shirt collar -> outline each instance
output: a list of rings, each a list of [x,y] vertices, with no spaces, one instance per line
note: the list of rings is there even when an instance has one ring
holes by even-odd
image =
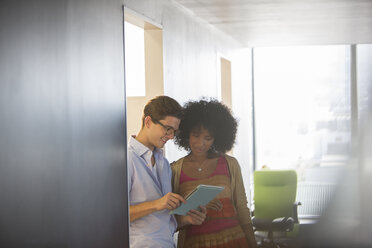
[[[151,152],[151,150],[146,146],[137,140],[135,139],[135,135],[132,135],[130,138],[129,143],[129,147],[130,145],[138,156],[142,156],[143,155],[149,151]],[[154,154],[164,155],[163,154],[163,150],[155,147],[154,150]]]

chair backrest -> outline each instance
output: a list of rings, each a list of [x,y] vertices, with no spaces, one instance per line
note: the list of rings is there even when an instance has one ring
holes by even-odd
[[[297,173],[293,170],[263,170],[254,172],[254,214],[255,218],[264,219],[273,219],[281,217],[293,217],[293,205],[296,199],[297,181]]]

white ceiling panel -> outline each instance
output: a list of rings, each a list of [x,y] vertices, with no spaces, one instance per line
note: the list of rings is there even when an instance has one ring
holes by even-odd
[[[241,43],[244,47],[266,45],[319,44],[372,43],[372,0],[174,0],[178,3],[205,21],[214,26]]]

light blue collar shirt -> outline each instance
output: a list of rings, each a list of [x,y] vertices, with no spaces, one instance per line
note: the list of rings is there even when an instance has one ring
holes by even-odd
[[[155,148],[154,151],[155,165],[152,167],[151,159],[153,152],[148,148],[133,137],[129,139],[128,156],[128,192],[130,205],[134,205],[149,201],[152,201],[160,198],[172,191],[171,181],[172,173],[168,160],[165,158],[161,149]],[[176,221],[173,215],[169,215],[169,210],[162,210],[143,217],[130,223],[130,248],[154,247],[171,248],[175,247],[173,239],[173,235],[176,229]]]

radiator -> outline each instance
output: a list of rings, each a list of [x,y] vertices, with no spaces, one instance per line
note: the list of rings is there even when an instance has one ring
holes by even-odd
[[[327,206],[330,200],[332,195],[335,188],[335,184],[314,182],[315,183],[311,183],[307,182],[308,183],[298,183],[297,188],[297,201],[301,202],[302,205],[298,207],[298,216],[304,218],[308,218],[319,217],[323,213]]]

